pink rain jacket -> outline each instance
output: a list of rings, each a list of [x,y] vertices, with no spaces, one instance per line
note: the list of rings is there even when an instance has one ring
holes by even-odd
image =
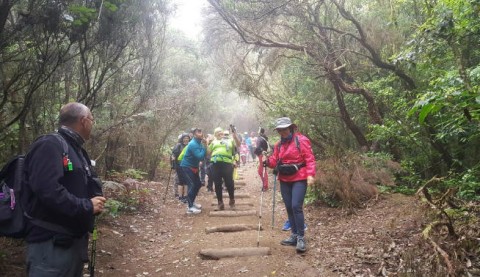
[[[291,140],[286,143],[280,145],[280,152],[278,146],[281,142],[280,141],[275,144],[273,154],[267,159],[267,166],[274,169],[277,165],[277,162],[281,159],[283,164],[289,164],[293,163],[298,164],[305,163],[305,166],[301,168],[293,175],[286,175],[278,174],[278,180],[285,182],[290,182],[302,180],[306,180],[308,175],[315,177],[316,169],[315,158],[311,146],[310,140],[302,134],[295,132]],[[295,141],[295,137],[298,137],[299,146],[300,150],[298,149]]]

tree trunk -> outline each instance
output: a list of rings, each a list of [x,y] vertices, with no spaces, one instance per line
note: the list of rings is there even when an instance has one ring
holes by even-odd
[[[339,108],[342,120],[355,137],[360,147],[368,150],[370,149],[370,145],[361,129],[355,123],[351,118],[347,110],[342,93],[342,92],[338,83],[334,82],[334,80],[330,80],[333,84],[336,96],[338,108]]]
[[[4,32],[5,27],[8,16],[13,5],[13,1],[11,0],[2,0],[0,3],[0,42],[5,41],[3,38]],[[3,48],[3,44],[4,43],[0,44],[0,49]]]

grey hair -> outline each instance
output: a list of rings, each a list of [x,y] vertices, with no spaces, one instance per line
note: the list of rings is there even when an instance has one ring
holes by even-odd
[[[72,102],[63,106],[60,111],[59,120],[59,125],[62,126],[69,126],[77,122],[80,118],[88,116],[89,108],[86,106],[80,103],[76,102]]]

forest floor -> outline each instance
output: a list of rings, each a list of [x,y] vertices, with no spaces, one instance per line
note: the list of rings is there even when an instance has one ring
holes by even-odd
[[[276,196],[275,223],[272,229],[272,215],[273,175],[270,179],[270,189],[263,194],[262,216],[259,220],[261,198],[260,181],[253,162],[239,169],[247,185],[237,189],[236,193],[248,194],[250,198],[237,199],[237,210],[256,210],[257,215],[234,217],[212,217],[208,214],[216,208],[214,194],[202,187],[196,202],[202,204],[202,213],[197,215],[186,215],[186,206],[169,195],[163,204],[164,188],[159,182],[145,183],[149,190],[148,205],[134,213],[122,214],[115,218],[105,217],[100,221],[97,245],[96,276],[288,276],[398,276],[408,271],[409,251],[417,245],[424,221],[422,209],[416,198],[398,194],[382,194],[366,208],[353,211],[308,204],[305,208],[305,216],[308,227],[306,234],[308,251],[304,255],[297,254],[294,247],[282,246],[279,242],[290,234],[281,230],[287,215],[278,188]],[[198,251],[208,248],[257,247],[257,241],[261,247],[269,247],[272,255],[228,258],[217,260],[203,260]],[[24,245],[11,243],[0,250],[8,256],[0,258],[0,276],[24,276]],[[237,223],[258,225],[260,219],[263,230],[259,234],[257,230],[225,233],[206,233],[205,228]],[[250,203],[254,206],[246,206],[241,203]]]

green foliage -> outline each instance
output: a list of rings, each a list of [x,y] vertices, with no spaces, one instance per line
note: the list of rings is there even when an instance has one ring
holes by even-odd
[[[148,200],[150,196],[150,190],[145,188],[139,188],[141,189],[128,190],[116,195],[109,198],[105,204],[106,214],[112,217],[117,217],[123,212],[133,212],[138,211],[146,207]]]
[[[110,10],[108,11],[114,12],[118,10],[118,6],[113,3],[110,1],[104,1],[104,8]],[[117,2],[119,2],[118,0]]]
[[[120,212],[126,205],[123,203],[114,199],[107,199],[105,206],[106,214],[114,218],[118,216]]]
[[[321,202],[326,204],[330,207],[339,207],[340,205],[339,201],[338,200],[335,196],[334,194],[329,194],[322,190],[317,186],[313,186],[313,187],[309,186],[307,189],[307,193],[306,193],[304,201],[305,205],[315,204],[316,203]]]
[[[441,190],[445,190],[447,188],[453,188],[457,189],[457,196],[462,199],[470,201],[480,201],[480,164],[475,167],[464,172],[451,175],[442,182],[444,188]]]
[[[404,185],[394,186],[383,186],[379,185],[381,186],[377,186],[380,192],[383,193],[399,193],[407,195],[413,195],[415,194],[417,190],[416,188],[412,188]]]
[[[419,158],[415,159],[413,157],[410,159],[406,159],[402,160],[401,165],[402,168],[406,173],[398,178],[398,181],[401,186],[404,186],[412,188],[417,188],[422,184],[423,180],[421,175],[417,166],[417,164],[421,163],[421,159],[424,158],[423,162],[426,162],[425,158],[427,158],[427,157],[423,155],[419,155],[418,154]]]
[[[97,12],[94,8],[90,8],[85,6],[73,4],[69,6],[69,10],[72,14],[74,17],[73,25],[78,26],[87,25],[96,18]]]
[[[127,169],[124,173],[127,177],[132,178],[138,180],[143,180],[148,173],[144,172],[140,170],[134,169]]]

